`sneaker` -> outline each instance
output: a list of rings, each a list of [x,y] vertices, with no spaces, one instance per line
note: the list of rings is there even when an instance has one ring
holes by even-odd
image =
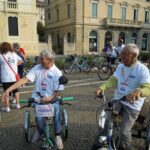
[[[3,107],[2,110],[4,112],[10,112],[11,111],[9,107]]]
[[[62,139],[61,136],[56,136],[55,140],[56,144],[58,150],[62,150],[64,146],[63,145]]]
[[[17,109],[20,109],[20,107],[21,109],[20,104],[12,104],[13,107]]]
[[[31,140],[31,144],[32,142],[33,144],[37,142],[40,138],[38,131],[39,130],[36,130]]]
[[[12,102],[12,104],[16,104],[16,99],[14,98]]]

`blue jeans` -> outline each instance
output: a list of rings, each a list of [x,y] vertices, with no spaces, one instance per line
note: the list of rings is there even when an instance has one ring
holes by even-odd
[[[58,102],[57,102],[53,104],[52,104],[54,108],[54,126],[55,134],[60,134],[61,130],[61,115],[60,106]],[[41,117],[37,117],[35,118],[36,122],[36,125],[40,136],[45,134],[44,128],[45,124],[46,118]]]

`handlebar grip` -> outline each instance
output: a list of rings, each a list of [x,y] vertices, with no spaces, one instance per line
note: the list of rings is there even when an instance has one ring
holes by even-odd
[[[19,102],[23,104],[26,103],[28,103],[29,100],[21,99]]]
[[[74,97],[66,97],[62,98],[62,101],[70,101],[74,100]]]

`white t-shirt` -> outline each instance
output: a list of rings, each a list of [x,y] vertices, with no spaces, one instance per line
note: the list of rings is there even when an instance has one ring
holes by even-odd
[[[114,74],[117,80],[117,88],[114,95],[114,99],[118,99],[122,98],[122,97],[127,95],[136,89],[140,87],[141,84],[146,83],[150,83],[150,73],[147,67],[139,62],[136,62],[135,64],[130,67],[126,67],[124,64],[120,64],[117,68],[117,69]],[[128,102],[121,102],[124,104],[128,106],[133,109],[140,111],[145,99],[145,97],[140,97],[139,99],[132,104]]]
[[[123,43],[122,45],[118,46],[117,49],[118,54],[120,55],[122,51],[125,46]]]
[[[114,47],[113,46],[112,51],[109,47],[107,50],[106,54],[110,57],[117,57],[116,48]]]
[[[6,62],[1,54],[0,55],[0,59],[1,75],[1,80],[3,83],[8,82],[6,83],[11,82],[15,82],[16,80],[15,74],[13,72]],[[7,52],[9,53],[4,54],[4,56],[8,62],[15,72],[17,75],[18,71],[18,62],[22,60],[16,53]]]
[[[38,65],[37,65],[32,69],[31,70],[27,75],[27,77],[31,82],[35,82],[35,86],[32,94],[32,97],[35,101],[40,102],[40,98],[41,99],[37,93],[38,92],[40,92],[41,96],[46,97],[52,96],[53,95],[55,91],[59,90],[60,91],[64,90],[64,86],[63,85],[59,86],[59,79],[62,75],[62,72],[54,65],[49,69],[44,69],[40,64]]]

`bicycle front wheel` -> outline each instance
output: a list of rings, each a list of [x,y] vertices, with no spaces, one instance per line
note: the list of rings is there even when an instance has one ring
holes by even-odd
[[[102,80],[106,80],[111,76],[112,72],[112,71],[111,67],[107,66],[102,66],[100,70],[99,68],[98,75],[99,79]]]
[[[68,114],[66,109],[63,109],[62,112],[62,119],[61,123],[62,127],[62,135],[63,139],[67,139],[68,137]]]
[[[30,143],[31,141],[31,134],[30,121],[30,111],[26,111],[24,114],[24,125],[25,135],[25,139],[27,143]]]

